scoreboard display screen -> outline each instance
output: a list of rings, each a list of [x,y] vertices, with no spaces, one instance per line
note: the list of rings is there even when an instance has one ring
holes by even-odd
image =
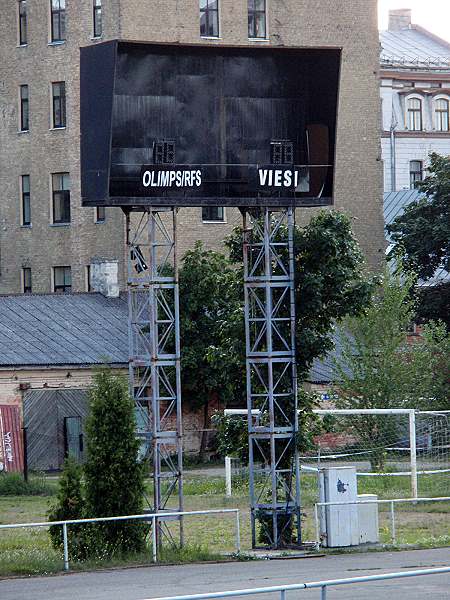
[[[308,49],[285,47],[241,47],[143,43],[120,41],[112,41],[81,48],[80,104],[81,108],[81,191],[83,205],[135,207],[140,206],[318,206],[332,204],[340,59],[340,51],[335,49]]]

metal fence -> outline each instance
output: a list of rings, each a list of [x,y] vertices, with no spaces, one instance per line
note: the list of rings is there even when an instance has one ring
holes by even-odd
[[[327,580],[305,583],[294,584],[261,588],[245,589],[201,594],[167,597],[152,599],[150,600],[204,600],[245,596],[273,593],[280,593],[280,600],[286,600],[287,592],[292,591],[311,589],[321,589],[321,600],[326,600],[328,588],[338,586],[364,583],[429,575],[450,574],[450,566],[439,568],[409,571],[359,577],[343,579]]]
[[[78,524],[100,522],[132,520],[148,521],[152,521],[152,559],[155,564],[158,559],[158,547],[156,534],[157,522],[167,519],[179,519],[186,516],[205,515],[213,515],[235,513],[235,550],[238,555],[240,552],[240,530],[239,509],[212,509],[208,510],[173,512],[148,513],[139,515],[130,515],[111,517],[106,517],[56,521],[0,525],[0,529],[31,528],[58,526],[62,526],[63,536],[64,569],[69,571],[69,555],[68,532],[68,526]]]
[[[373,504],[390,504],[391,534],[392,543],[396,544],[396,533],[395,510],[394,511],[395,504],[406,503],[410,503],[415,504],[423,502],[435,502],[450,501],[450,497],[437,497],[435,498],[423,498],[391,499],[369,500],[359,500],[348,502],[323,502],[315,503],[314,508],[314,515],[316,538],[316,548],[319,549],[321,540],[320,536],[319,515],[319,508],[324,508],[328,506],[341,506]]]

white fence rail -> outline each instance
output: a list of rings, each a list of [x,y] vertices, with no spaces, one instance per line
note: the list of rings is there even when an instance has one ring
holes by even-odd
[[[423,502],[439,502],[450,501],[450,497],[437,497],[435,498],[418,498],[414,499],[410,498],[404,499],[391,499],[369,500],[345,502],[323,502],[315,503],[314,508],[314,515],[316,538],[316,549],[319,549],[321,543],[319,517],[319,508],[324,508],[328,506],[342,506],[372,504],[390,504],[391,534],[391,540],[394,545],[396,541],[395,504],[406,503],[411,503],[415,504]]]
[[[239,509],[212,509],[210,510],[187,511],[181,512],[169,512],[149,513],[138,515],[130,515],[110,517],[89,518],[83,519],[28,523],[10,524],[0,525],[0,530],[5,529],[28,528],[38,528],[42,527],[47,528],[51,526],[61,526],[63,533],[64,569],[69,571],[69,559],[68,526],[70,525],[101,522],[133,520],[148,521],[152,520],[152,559],[155,564],[159,558],[157,554],[158,548],[156,534],[157,521],[163,521],[169,518],[174,519],[189,516],[229,514],[235,513],[235,550],[238,555],[240,552],[240,528]]]
[[[235,597],[274,593],[280,593],[280,600],[286,600],[287,592],[300,590],[313,589],[321,589],[321,600],[327,600],[327,588],[338,586],[367,583],[377,581],[383,581],[430,575],[450,574],[450,566],[438,568],[391,573],[343,579],[327,580],[312,582],[269,587],[235,590],[220,592],[166,597],[146,600],[204,600]]]

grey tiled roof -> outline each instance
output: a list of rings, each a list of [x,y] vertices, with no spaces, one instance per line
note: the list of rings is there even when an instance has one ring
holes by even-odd
[[[59,294],[0,296],[0,367],[14,366],[89,365],[100,364],[106,361],[113,364],[128,363],[127,318],[127,304],[125,298],[108,298],[96,293],[84,294]]]
[[[399,31],[384,31],[380,32],[380,42],[382,47],[381,54],[381,62],[382,66],[390,65],[395,66],[424,66],[433,67],[450,68],[450,45],[418,26],[413,25],[411,29],[403,29]]]

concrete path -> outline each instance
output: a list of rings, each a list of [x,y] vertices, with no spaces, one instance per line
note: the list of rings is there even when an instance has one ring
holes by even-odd
[[[0,580],[0,600],[139,600],[164,596],[267,586],[359,576],[450,565],[450,548],[391,553],[375,553],[340,555],[317,558],[230,563],[138,568],[84,573],[77,573],[47,577],[5,580]],[[450,600],[450,576],[438,575],[397,581],[368,583],[363,586],[347,586],[328,590],[327,600],[351,599],[366,600]],[[320,599],[320,590],[310,590],[289,593],[286,600]],[[267,596],[254,596],[259,600],[270,600]]]

